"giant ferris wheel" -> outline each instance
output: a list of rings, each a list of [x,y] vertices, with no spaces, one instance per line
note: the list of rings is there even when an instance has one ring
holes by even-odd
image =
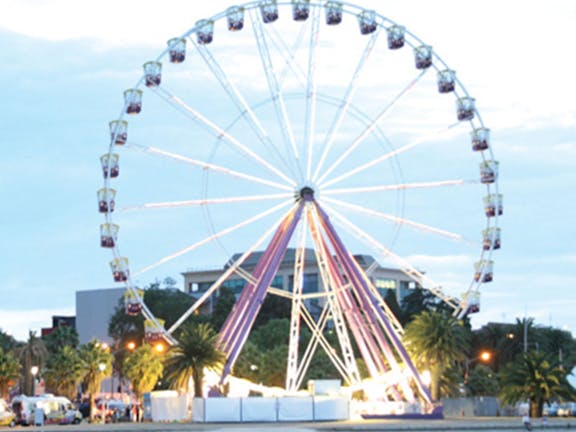
[[[220,348],[228,355],[221,382],[230,374],[266,294],[278,294],[292,299],[286,390],[298,390],[314,352],[323,347],[346,383],[357,386],[361,379],[351,344],[353,339],[372,377],[384,377],[384,391],[390,398],[412,400],[419,397],[429,401],[428,393],[402,344],[402,330],[371,281],[370,274],[352,256],[359,251],[371,253],[381,264],[397,268],[451,306],[458,317],[478,311],[480,287],[493,279],[493,252],[500,248],[499,217],[502,213],[502,198],[498,189],[498,163],[493,156],[489,129],[484,125],[474,98],[469,95],[456,74],[432,48],[405,27],[378,13],[343,1],[265,0],[228,8],[169,40],[158,56],[145,62],[135,85],[125,91],[121,114],[110,123],[110,145],[101,159],[105,183],[98,192],[99,210],[106,219],[101,227],[101,247],[112,250],[111,268],[115,282],[126,285],[131,310],[143,313],[155,332],[170,343],[177,343],[172,333],[231,277],[242,277],[247,284],[219,334]],[[148,309],[138,288],[140,278],[163,276],[208,262],[227,262],[221,276],[173,326],[167,329]],[[303,288],[307,258],[313,253],[321,281],[322,313],[316,318],[307,310]],[[287,248],[296,250],[291,293],[270,288]],[[465,280],[441,263],[462,261],[470,267]],[[333,350],[322,335],[328,324],[336,331],[340,350]],[[299,347],[300,328],[307,326],[314,335],[308,347]],[[242,264],[257,251],[263,251],[254,269],[248,272]]]

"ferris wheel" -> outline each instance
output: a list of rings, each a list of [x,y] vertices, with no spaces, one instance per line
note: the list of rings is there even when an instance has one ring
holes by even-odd
[[[112,250],[111,268],[115,282],[126,285],[128,311],[146,316],[150,336],[177,343],[172,333],[231,277],[241,278],[247,283],[220,333],[219,342],[228,359],[222,379],[231,372],[265,296],[271,293],[291,298],[292,312],[286,386],[291,392],[300,386],[311,355],[318,346],[323,347],[347,383],[355,386],[361,381],[350,343],[354,339],[372,376],[388,376],[390,397],[415,398],[410,382],[427,398],[427,391],[401,343],[401,327],[376,290],[369,269],[361,268],[353,253],[369,253],[384,266],[394,267],[450,305],[457,316],[479,311],[479,288],[493,279],[493,252],[501,247],[498,220],[503,208],[498,186],[498,163],[493,156],[489,130],[483,123],[475,101],[452,70],[430,46],[400,24],[361,6],[336,1],[264,0],[228,8],[169,40],[159,55],[145,62],[137,83],[125,91],[121,114],[111,122],[109,151],[100,158],[105,182],[98,192],[99,210],[106,219],[101,228],[101,247]],[[221,275],[169,330],[149,311],[138,288],[139,278],[164,276],[209,263],[225,263]],[[322,312],[316,319],[307,311],[303,287],[310,253],[321,281]],[[270,287],[287,248],[295,250],[293,280],[290,293]],[[299,358],[298,335],[304,325],[315,334],[304,356]],[[327,347],[322,332],[331,324],[338,335],[340,354]],[[464,280],[446,262],[470,265]],[[248,272],[243,264],[259,250],[261,255],[255,267]]]

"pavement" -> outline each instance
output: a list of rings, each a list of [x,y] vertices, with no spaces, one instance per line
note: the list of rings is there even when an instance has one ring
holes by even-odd
[[[225,424],[211,423],[161,423],[147,422],[141,423],[83,424],[62,426],[56,425],[10,428],[0,427],[0,431],[10,431],[14,432],[19,429],[29,432],[61,432],[128,432],[132,431],[147,432],[221,431],[230,432],[263,432],[274,431],[304,432],[329,431],[337,432],[354,431],[403,431],[491,431],[526,430],[520,417],[457,417],[438,420],[391,419],[381,420],[356,420],[332,422],[298,423],[281,422],[277,423],[229,423]],[[546,430],[546,432],[555,432],[576,429],[576,418],[551,418],[544,422],[540,419],[532,420],[533,430]]]

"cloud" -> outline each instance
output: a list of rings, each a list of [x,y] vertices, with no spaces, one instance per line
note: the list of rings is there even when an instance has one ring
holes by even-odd
[[[74,308],[56,308],[54,309],[42,308],[40,309],[4,310],[0,309],[0,330],[12,336],[19,341],[23,341],[27,340],[29,330],[35,331],[38,337],[41,333],[41,328],[47,328],[52,326],[52,316],[58,315],[65,316],[74,316],[75,312]]]

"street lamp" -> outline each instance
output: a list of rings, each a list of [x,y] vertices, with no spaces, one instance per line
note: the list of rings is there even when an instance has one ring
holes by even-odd
[[[465,367],[464,384],[468,384],[469,372],[469,368],[472,363],[479,361],[483,363],[489,363],[492,358],[492,352],[491,352],[487,350],[483,350],[479,355],[474,358],[466,360]]]
[[[37,375],[39,371],[39,367],[37,366],[32,366],[30,370],[30,372],[32,376],[32,396],[35,396],[35,392],[36,376]]]

